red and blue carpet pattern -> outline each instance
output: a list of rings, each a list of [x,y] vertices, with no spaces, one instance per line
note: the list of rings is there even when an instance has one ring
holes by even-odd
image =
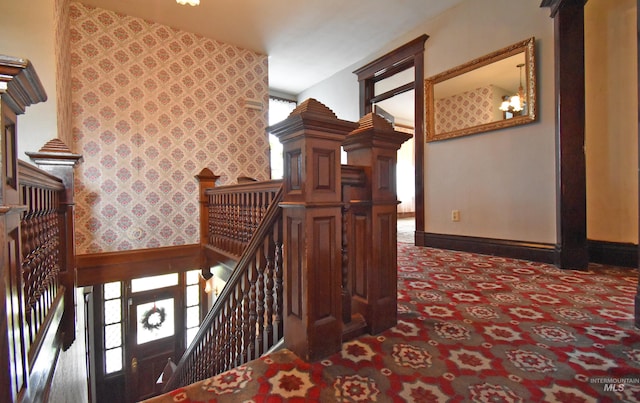
[[[399,243],[398,248],[398,325],[378,335],[362,337],[344,344],[342,351],[316,363],[305,363],[286,349],[225,373],[157,398],[161,402],[509,402],[640,402],[640,331],[633,326],[633,304],[638,278],[637,270],[592,265],[586,272],[565,271],[546,264],[420,247]]]

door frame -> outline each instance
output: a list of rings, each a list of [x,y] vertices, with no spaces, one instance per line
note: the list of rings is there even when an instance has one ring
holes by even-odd
[[[185,273],[178,273],[179,280],[177,285],[132,293],[131,288],[131,280],[125,281],[124,301],[125,307],[124,351],[125,359],[124,364],[126,395],[128,402],[136,402],[151,397],[150,395],[138,396],[133,391],[138,389],[138,376],[144,368],[139,367],[145,362],[141,357],[152,358],[149,356],[167,355],[167,351],[171,349],[174,351],[166,358],[171,358],[175,363],[182,355],[186,347],[185,343],[186,333],[184,325],[185,321]],[[139,347],[137,343],[137,319],[134,308],[138,305],[164,299],[174,298],[174,335],[161,340],[145,343]],[[135,356],[137,360],[137,368],[134,372],[132,366],[132,361]],[[154,395],[160,394],[160,390],[154,390]]]

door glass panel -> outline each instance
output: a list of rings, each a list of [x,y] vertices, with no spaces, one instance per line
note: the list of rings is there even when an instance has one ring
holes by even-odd
[[[121,289],[120,282],[111,282],[113,283],[108,283],[104,284],[104,299],[106,300],[110,299],[119,298],[121,295]]]
[[[199,287],[198,285],[194,285],[192,286],[187,286],[186,289],[186,306],[191,306],[198,305],[199,303]]]
[[[201,314],[200,305],[200,296],[201,292],[200,285],[200,270],[194,270],[186,273],[187,275],[187,285],[185,290],[186,296],[185,300],[186,304],[186,321],[185,325],[186,331],[186,346],[190,345],[197,332],[200,325],[200,318]]]
[[[193,306],[188,308],[187,309],[187,326],[188,330],[189,328],[198,327],[200,324],[200,311],[198,306]]]
[[[104,352],[105,374],[108,374],[122,370],[122,352],[123,339],[122,316],[122,292],[121,281],[103,284],[103,307],[104,321],[103,325],[104,335]]]
[[[107,374],[118,371],[122,370],[123,367],[122,362],[122,349],[123,348],[120,347],[105,351],[107,352],[105,354],[106,361],[105,359],[106,372]]]
[[[171,274],[161,275],[142,278],[134,279],[131,282],[131,292],[138,292],[178,285],[179,273],[172,273]]]
[[[136,311],[138,320],[137,327],[137,343],[142,344],[168,337],[173,336],[175,331],[174,316],[174,298],[169,298],[162,300],[141,304],[136,307]]]
[[[115,324],[106,326],[105,329],[105,349],[111,349],[115,347],[119,347],[122,343],[121,326],[120,322]]]
[[[194,270],[186,272],[186,284],[188,285],[199,284],[200,270]]]
[[[105,313],[105,324],[111,324],[121,322],[121,303],[120,299],[111,300],[105,301],[105,305],[104,309]]]
[[[196,327],[196,328],[187,329],[186,334],[187,347],[188,346],[189,346],[197,334],[199,328]]]

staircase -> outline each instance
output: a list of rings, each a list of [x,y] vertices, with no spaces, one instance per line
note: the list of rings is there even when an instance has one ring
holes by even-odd
[[[217,265],[233,266],[233,273],[163,390],[169,391],[215,375],[262,356],[280,342],[304,360],[314,361],[339,351],[343,342],[365,333],[376,334],[395,325],[397,316],[396,253],[397,237],[396,152],[411,135],[394,131],[389,123],[378,115],[368,114],[357,123],[339,120],[329,108],[310,98],[296,108],[286,120],[269,129],[283,144],[285,178],[281,181],[252,182],[229,186],[215,187],[216,176],[206,168],[198,176],[200,186],[201,268],[206,271]],[[340,165],[341,146],[347,152],[349,165]]]

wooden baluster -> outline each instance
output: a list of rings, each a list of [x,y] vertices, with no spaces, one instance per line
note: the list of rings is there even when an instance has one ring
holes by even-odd
[[[248,195],[248,200],[247,223],[248,228],[247,233],[247,238],[246,243],[248,243],[252,236],[256,227],[254,219],[255,208],[256,192],[250,192]]]
[[[238,222],[237,231],[238,245],[237,254],[240,255],[242,254],[242,246],[245,242],[246,232],[247,228],[246,227],[246,193],[242,192],[243,193],[238,193]]]
[[[224,194],[222,198],[223,198],[222,218],[221,229],[221,235],[222,237],[220,247],[228,251],[229,244],[228,246],[228,237],[230,232],[229,229],[231,216],[230,218],[230,200],[231,194]]]
[[[250,286],[249,293],[249,323],[247,327],[248,334],[247,335],[248,339],[245,345],[249,345],[249,351],[247,355],[247,361],[257,358],[256,353],[256,322],[260,304],[258,296],[260,292],[260,279],[262,267],[261,257],[260,256],[250,270],[249,277]],[[263,248],[260,248],[259,254],[263,252]]]
[[[220,229],[219,225],[220,225],[218,216],[219,212],[218,207],[218,195],[209,195],[208,199],[209,203],[208,208],[209,226],[208,224],[209,232],[209,236],[208,243],[211,245],[216,245],[218,238],[218,230]]]
[[[239,203],[238,198],[238,194],[233,192],[232,197],[232,205],[231,203],[232,211],[232,215],[231,220],[232,226],[230,236],[232,240],[232,246],[231,251],[237,255],[238,250],[237,245],[238,241],[238,234],[240,229],[239,222],[239,216],[238,207]]]
[[[276,297],[274,310],[275,314],[275,329],[277,332],[277,339],[283,337],[283,310],[284,312],[283,303],[283,275],[284,271],[282,265],[283,258],[282,253],[282,245],[281,237],[279,237],[275,245],[275,281],[274,288]],[[280,227],[280,234],[282,230]]]
[[[247,359],[247,349],[250,337],[249,335],[250,297],[250,273],[252,270],[253,263],[250,263],[248,270],[242,277],[239,286],[239,291],[241,299],[241,302],[238,306],[238,315],[241,326],[238,326],[237,354],[235,364],[236,366],[241,365],[243,361]]]
[[[271,247],[271,236],[268,236],[261,248],[261,261],[258,267],[257,280],[255,289],[257,290],[256,299],[256,315],[257,323],[254,321],[254,326],[258,332],[256,341],[257,349],[257,356],[261,356],[264,352],[264,337],[265,329],[264,325],[265,319],[265,302],[265,289],[265,271],[267,271],[270,264],[269,254]]]
[[[348,243],[348,222],[349,218],[348,214],[349,208],[346,202],[342,209],[342,250],[341,248],[342,256],[342,286],[341,290],[342,300],[342,317],[343,323],[347,324],[351,322],[351,294],[349,288],[349,266]]]
[[[253,199],[251,216],[252,228],[252,234],[254,234],[259,226],[261,220],[260,215],[260,204],[261,196],[262,192],[253,192]]]

